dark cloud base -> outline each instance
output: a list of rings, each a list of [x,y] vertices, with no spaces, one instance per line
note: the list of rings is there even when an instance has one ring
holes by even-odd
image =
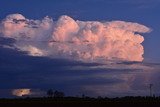
[[[39,90],[43,92],[50,88],[60,90],[66,93],[66,95],[80,95],[85,94],[91,96],[107,96],[111,97],[114,96],[137,95],[148,95],[148,83],[152,83],[156,84],[154,92],[158,95],[159,94],[158,90],[160,87],[157,81],[159,78],[159,73],[156,71],[150,72],[152,71],[146,71],[141,69],[137,69],[103,68],[98,68],[105,65],[104,64],[92,63],[86,63],[75,61],[68,60],[64,59],[52,59],[45,57],[36,57],[28,56],[26,52],[21,52],[17,50],[8,48],[4,48],[3,46],[12,46],[15,40],[9,39],[0,38],[0,85],[0,97],[11,97],[11,90],[14,89],[29,88],[33,90]],[[121,62],[117,64],[125,65],[142,64],[137,62]],[[146,64],[146,65],[154,66],[150,64]],[[42,96],[44,96],[44,92]]]

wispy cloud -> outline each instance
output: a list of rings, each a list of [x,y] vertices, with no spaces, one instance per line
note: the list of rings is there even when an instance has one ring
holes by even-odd
[[[121,3],[125,3],[133,5],[138,9],[147,9],[156,7],[160,5],[160,0],[122,0]]]

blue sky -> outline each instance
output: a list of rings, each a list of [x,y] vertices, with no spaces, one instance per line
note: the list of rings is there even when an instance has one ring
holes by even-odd
[[[15,13],[23,14],[26,18],[33,19],[41,19],[46,16],[49,16],[56,20],[62,15],[67,15],[75,19],[79,20],[88,21],[88,20],[95,21],[108,21],[119,20],[132,22],[136,22],[144,25],[152,29],[152,32],[144,34],[145,41],[143,42],[144,50],[144,63],[140,64],[135,62],[131,63],[126,62],[122,62],[122,66],[126,66],[121,68],[117,65],[115,65],[119,67],[104,67],[103,64],[79,62],[61,59],[51,59],[44,57],[36,57],[28,56],[25,52],[21,52],[7,48],[7,49],[0,46],[0,84],[2,84],[0,87],[0,94],[5,92],[7,93],[0,97],[10,96],[10,89],[18,88],[22,88],[41,89],[44,91],[49,88],[52,87],[63,91],[69,95],[80,95],[83,93],[93,96],[102,95],[114,96],[133,95],[148,95],[148,90],[147,88],[149,83],[155,83],[155,94],[160,95],[158,91],[160,88],[159,83],[158,83],[160,74],[158,73],[159,67],[158,69],[159,64],[155,64],[150,62],[160,62],[160,19],[160,0],[46,0],[27,0],[23,1],[17,0],[0,0],[0,20],[4,19],[7,15]],[[15,41],[8,39],[0,38],[0,45],[11,45]],[[126,90],[121,88],[121,86],[126,87]],[[126,67],[127,64],[130,67]]]

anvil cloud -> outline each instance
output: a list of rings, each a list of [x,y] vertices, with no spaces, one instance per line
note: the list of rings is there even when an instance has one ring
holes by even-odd
[[[28,52],[28,55],[35,56],[45,56],[55,58],[64,58],[76,60],[87,61],[106,61],[113,60],[136,61],[142,61],[143,59],[144,50],[142,44],[141,44],[144,40],[143,36],[139,34],[144,33],[150,32],[149,28],[143,25],[137,23],[121,21],[100,22],[98,21],[83,21],[75,20],[68,16],[64,15],[60,17],[57,21],[53,21],[52,18],[46,17],[41,20],[34,20],[25,18],[22,14],[10,14],[5,19],[1,21],[0,26],[0,32],[4,38],[11,38],[15,39],[14,47],[20,50],[20,51],[24,51]]]

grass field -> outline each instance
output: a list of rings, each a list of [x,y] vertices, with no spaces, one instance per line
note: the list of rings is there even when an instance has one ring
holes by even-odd
[[[115,98],[109,99],[111,98],[82,98],[70,97],[66,97],[64,98],[33,98],[9,99],[0,99],[0,107],[63,107],[67,106],[72,107],[101,107],[101,106],[105,107],[118,106],[116,107],[123,106],[128,107],[132,106],[136,107],[139,106],[143,107],[148,106],[159,106],[160,104],[160,97],[131,97]]]

